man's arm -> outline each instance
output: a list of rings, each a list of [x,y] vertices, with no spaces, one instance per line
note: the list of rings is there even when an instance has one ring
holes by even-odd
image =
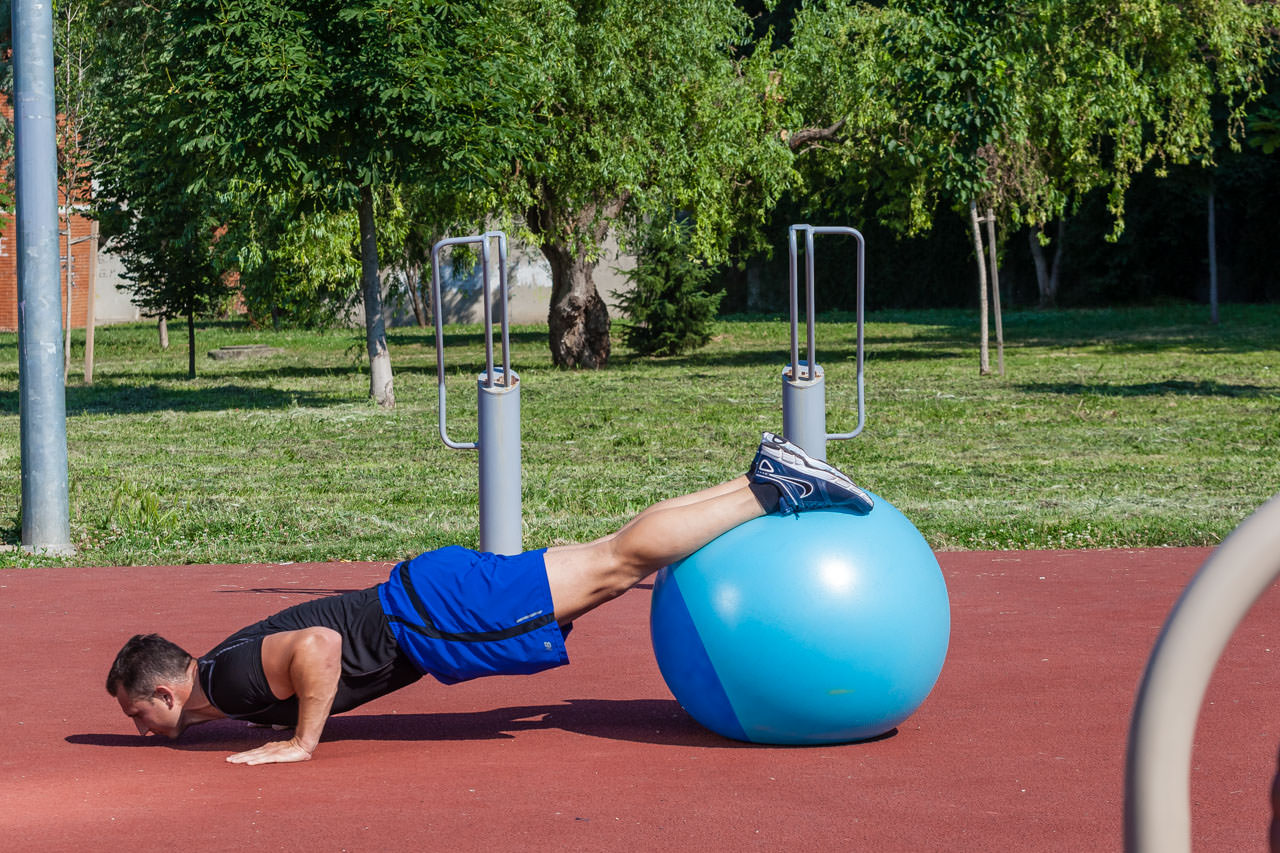
[[[263,639],[261,655],[264,672],[273,694],[281,700],[297,695],[298,720],[293,737],[288,740],[269,743],[258,748],[230,756],[226,761],[239,764],[257,764],[308,761],[317,746],[337,691],[341,670],[342,639],[339,633],[330,628],[313,627],[270,635]]]

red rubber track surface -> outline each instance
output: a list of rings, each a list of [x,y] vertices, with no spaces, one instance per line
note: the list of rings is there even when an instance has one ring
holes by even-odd
[[[569,642],[572,666],[531,677],[490,678],[448,688],[428,680],[330,721],[316,758],[306,764],[256,767],[226,765],[224,756],[281,735],[224,720],[190,729],[178,743],[138,737],[103,685],[115,651],[132,632],[156,631],[200,654],[241,626],[307,597],[369,586],[383,579],[389,564],[322,564],[17,570],[0,573],[0,681],[3,685],[0,848],[18,851],[120,850],[181,844],[197,850],[628,850],[1104,851],[1121,849],[1124,754],[1132,703],[1148,655],[1173,602],[1209,552],[1203,548],[1120,551],[940,553],[954,608],[951,648],[941,679],[924,706],[892,736],[863,744],[798,749],[732,743],[702,729],[671,699],[653,660],[646,627],[650,592],[642,587],[580,620]],[[1198,730],[1192,778],[1193,831],[1197,850],[1265,851],[1280,724],[1275,688],[1280,599],[1273,588],[1263,597],[1232,640],[1211,685]]]

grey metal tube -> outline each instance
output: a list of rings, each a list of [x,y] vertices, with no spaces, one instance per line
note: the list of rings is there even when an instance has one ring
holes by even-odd
[[[506,385],[519,380],[511,370],[510,363],[510,345],[508,303],[507,258],[507,242],[505,233],[497,231],[486,233],[486,238],[492,237],[497,239],[499,250],[499,267],[500,277],[499,286],[501,345],[503,358],[502,373],[502,384]]]
[[[492,309],[490,291],[490,241],[487,233],[479,239],[481,250],[483,316],[486,370],[482,379],[486,388],[492,388],[495,380],[493,345],[492,334]]]
[[[791,333],[790,342],[790,376],[799,378],[798,321],[798,289],[797,248],[796,231],[804,229],[808,229],[808,225],[794,225],[790,227],[788,236],[790,264],[789,269],[789,287],[790,329]]]
[[[501,383],[486,382],[486,376],[478,379],[480,544],[481,550],[499,554],[517,555],[522,549],[521,458],[520,394],[519,376],[512,374],[503,376]]]
[[[800,446],[807,454],[820,460],[826,461],[825,400],[825,382],[823,369],[819,366],[807,370],[811,378],[798,380],[792,375],[789,366],[783,373],[783,435],[789,440]]]
[[[1191,850],[1190,773],[1195,726],[1211,676],[1232,634],[1257,599],[1280,577],[1280,494],[1239,525],[1205,563],[1181,595],[1165,625],[1153,651],[1139,690],[1129,735],[1125,785],[1125,849],[1131,853],[1187,853]]]
[[[816,355],[815,281],[814,238],[815,229],[811,227],[806,230],[805,252],[806,272],[806,316],[807,368],[805,372],[805,379],[812,379],[817,366]]]
[[[475,238],[447,238],[437,242],[432,248],[432,309],[435,323],[438,385],[438,426],[440,437],[446,446],[455,449],[476,449],[479,445],[475,442],[457,442],[448,437],[446,423],[446,398],[443,323],[442,290],[439,257],[440,250],[444,247],[474,242]]]
[[[67,554],[74,552],[70,540],[65,388],[61,358],[61,298],[59,259],[52,5],[38,0],[14,0],[12,6],[17,245],[22,530],[21,543],[27,551]]]

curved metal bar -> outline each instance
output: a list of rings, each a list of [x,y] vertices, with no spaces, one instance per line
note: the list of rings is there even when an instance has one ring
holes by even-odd
[[[1280,495],[1275,496],[1239,525],[1208,559],[1184,591],[1167,620],[1151,656],[1139,690],[1129,736],[1125,784],[1125,848],[1128,853],[1189,853],[1191,846],[1190,785],[1189,779],[1196,722],[1211,676],[1229,640],[1255,601],[1280,577]]]
[[[456,442],[447,435],[446,418],[446,389],[445,385],[442,289],[439,258],[442,248],[467,244],[486,243],[484,236],[468,236],[441,239],[433,246],[431,255],[432,263],[432,308],[435,320],[438,387],[438,424],[440,437],[445,445],[454,449],[472,450],[479,447],[478,442]],[[486,338],[489,343],[487,347],[488,376],[493,377],[491,340],[487,334]],[[487,292],[487,281],[486,279],[486,320],[488,319]],[[485,274],[487,279],[487,264]]]
[[[844,226],[826,226],[792,225],[789,231],[791,286],[791,376],[793,380],[801,380],[798,370],[798,320],[797,231],[805,231],[806,275],[807,362],[804,380],[813,380],[817,371],[815,329],[815,267],[814,236],[822,234],[853,236],[857,243],[856,283],[856,366],[857,422],[854,430],[844,433],[826,433],[826,440],[844,440],[854,438],[863,431],[866,421],[864,366],[865,266],[865,241],[860,232],[853,228]]]
[[[813,228],[811,234],[840,234],[854,237],[857,244],[856,279],[856,381],[857,403],[857,422],[854,430],[846,433],[830,433],[826,436],[828,440],[844,440],[854,438],[862,432],[866,423],[864,368],[865,258],[865,242],[862,234],[854,228],[841,226],[824,226]]]

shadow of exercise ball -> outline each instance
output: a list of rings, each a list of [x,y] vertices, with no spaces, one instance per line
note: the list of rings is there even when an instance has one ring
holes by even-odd
[[[760,517],[727,532],[687,558],[660,571],[655,581],[650,617],[651,640],[662,676],[680,705],[705,727],[732,739],[765,744],[822,744],[865,740],[889,733],[924,702],[939,677],[949,644],[950,610],[946,585],[937,560],[921,534],[899,510],[877,496],[869,514],[830,510]]]

